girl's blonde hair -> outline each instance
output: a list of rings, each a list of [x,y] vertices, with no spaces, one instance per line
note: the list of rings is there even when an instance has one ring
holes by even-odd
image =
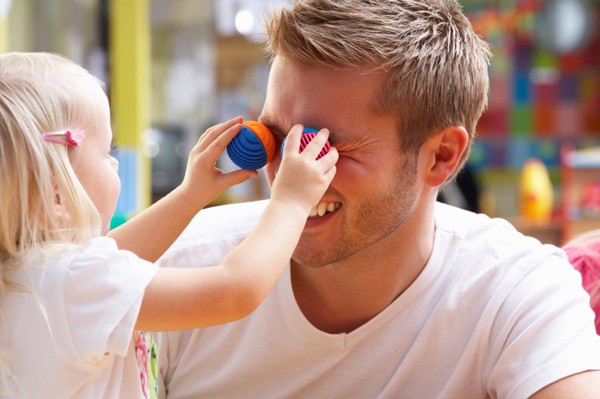
[[[267,36],[266,49],[271,58],[279,57],[299,67],[321,67],[339,69],[356,69],[373,68],[387,71],[389,75],[379,94],[379,112],[395,116],[403,149],[416,153],[429,136],[450,126],[464,126],[472,143],[477,122],[486,107],[489,84],[488,67],[490,56],[489,45],[477,35],[456,0],[430,0],[426,1],[404,0],[305,0],[294,4],[292,8],[272,12],[266,23]],[[461,158],[461,166],[468,154],[468,149]]]
[[[41,133],[62,130],[84,130],[90,135],[94,116],[98,113],[99,95],[104,95],[100,81],[84,69],[59,55],[44,53],[9,53],[0,55],[0,291],[11,285],[7,278],[9,264],[18,264],[30,250],[48,244],[83,243],[99,233],[99,214],[76,177],[69,160],[69,151],[74,151],[73,147],[44,141]],[[59,216],[55,209],[58,205],[67,211],[67,217]]]
[[[600,241],[600,229],[595,229],[578,234],[565,244],[565,246],[578,246],[583,245],[597,241]],[[600,256],[600,254],[597,255]]]

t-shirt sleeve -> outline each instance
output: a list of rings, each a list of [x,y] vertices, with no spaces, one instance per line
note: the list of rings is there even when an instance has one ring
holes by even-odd
[[[68,327],[75,345],[84,359],[92,363],[98,362],[107,354],[111,354],[124,356],[128,350],[144,291],[156,272],[157,266],[140,258],[128,251],[118,250],[115,241],[106,237],[98,237],[85,244],[82,250],[71,261],[65,277],[63,296]]]
[[[492,327],[489,345],[488,359],[492,359],[488,389],[503,398],[517,398],[528,397],[549,384],[570,375],[592,369],[600,369],[600,338],[595,333],[593,321],[594,315],[587,302],[588,298],[583,289],[580,275],[562,258],[554,255],[547,258],[542,265],[533,268],[518,281],[505,300]]]

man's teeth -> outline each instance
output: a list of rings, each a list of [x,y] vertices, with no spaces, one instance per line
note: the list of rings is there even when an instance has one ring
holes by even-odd
[[[332,212],[341,207],[341,203],[328,202],[330,203],[322,202],[316,206],[312,208],[309,214],[309,217],[313,217],[318,215],[320,217],[324,215],[328,212]]]

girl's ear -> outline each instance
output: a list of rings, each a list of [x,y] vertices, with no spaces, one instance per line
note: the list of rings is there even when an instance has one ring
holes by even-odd
[[[62,199],[58,188],[58,184],[54,183],[53,188],[52,204],[50,208],[57,220],[62,224],[68,224],[70,217],[68,210],[65,205]]]
[[[439,187],[452,175],[457,168],[468,143],[468,134],[463,126],[453,126],[442,131],[428,139],[421,148],[422,154],[425,158],[426,165],[424,179],[427,184],[433,187]]]

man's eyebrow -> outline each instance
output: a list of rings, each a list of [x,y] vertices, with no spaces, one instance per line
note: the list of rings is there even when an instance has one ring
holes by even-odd
[[[260,118],[256,119],[261,123],[268,127],[270,129],[274,136],[285,136],[285,133],[283,133],[283,129],[279,126],[265,118],[258,117]]]
[[[257,121],[265,125],[270,129],[274,136],[279,137],[283,137],[287,135],[288,131],[282,128],[274,122],[271,121],[267,118],[265,118],[258,116]],[[344,130],[340,131],[327,128],[331,131],[329,132],[335,131],[335,135],[337,138],[337,140],[342,140],[347,139],[353,135],[349,132]]]

